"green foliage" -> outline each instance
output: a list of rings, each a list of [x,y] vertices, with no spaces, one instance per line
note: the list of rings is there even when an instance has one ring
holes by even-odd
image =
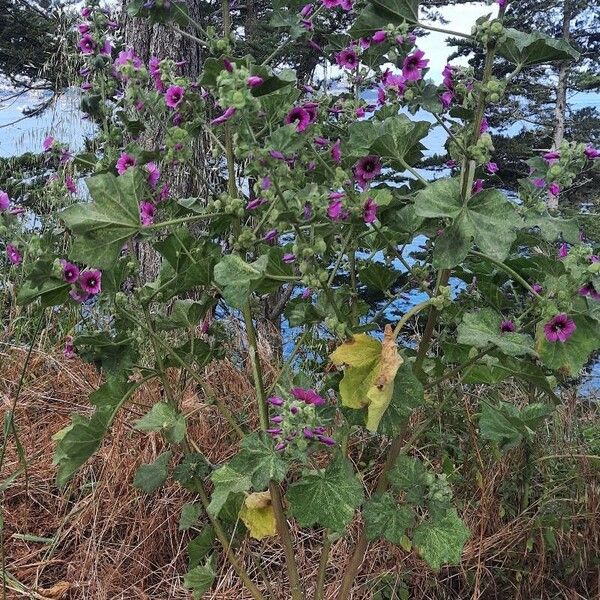
[[[240,473],[235,470],[229,465],[224,465],[214,472],[211,477],[214,487],[210,503],[207,509],[214,517],[218,516],[228,499],[230,495],[250,490],[252,486],[252,482],[249,475]]]
[[[172,455],[172,451],[166,451],[160,455],[153,463],[140,465],[137,470],[133,482],[133,486],[149,494],[155,491],[164,484],[168,476],[168,468]]]
[[[234,308],[240,308],[247,303],[251,291],[257,287],[264,275],[268,262],[268,256],[264,255],[251,264],[247,263],[237,255],[227,255],[215,266],[214,273],[215,282],[219,287],[226,301]]]
[[[309,526],[319,525],[337,532],[342,531],[351,520],[356,510],[362,503],[364,494],[362,484],[356,479],[350,462],[345,459],[338,457],[328,465],[326,469],[307,471],[302,474],[301,478],[289,487],[286,496],[289,503],[291,513],[301,526]]]
[[[185,531],[189,529],[194,526],[198,519],[202,511],[202,508],[200,504],[192,503],[186,503],[182,508],[179,523],[178,529],[181,531]],[[195,549],[196,553],[199,549]]]
[[[205,565],[201,566],[196,566],[189,570],[184,576],[184,586],[192,591],[192,595],[195,600],[201,599],[206,592],[210,589],[214,581],[216,574],[212,565],[211,561],[207,561]]]
[[[389,492],[379,496],[375,496],[366,502],[363,509],[363,517],[365,521],[366,532],[369,539],[372,540],[380,538],[385,539],[396,545],[400,545],[407,530],[413,526],[415,519],[414,511],[409,506],[400,506]]]
[[[575,60],[579,59],[579,54],[566,40],[552,38],[538,31],[528,34],[508,27],[504,32],[506,37],[501,42],[498,49],[499,53],[515,64],[526,65],[547,64],[555,61],[566,60]]]
[[[144,416],[135,422],[135,428],[141,431],[150,432],[155,432],[159,431],[165,436],[166,440],[172,443],[180,443],[184,439],[186,431],[186,425],[185,416],[181,413],[171,404],[164,402],[160,402],[153,405],[150,411]]]

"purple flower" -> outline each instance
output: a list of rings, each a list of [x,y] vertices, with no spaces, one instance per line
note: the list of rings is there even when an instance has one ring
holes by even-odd
[[[301,298],[305,300],[311,297],[312,293],[312,292],[311,288],[305,288],[302,293],[301,296]]]
[[[330,9],[335,8],[335,7],[340,5],[340,0],[321,0],[324,7]]]
[[[352,0],[340,0],[339,3],[340,8],[347,12],[351,10],[352,10],[353,4]]]
[[[81,35],[88,33],[90,30],[90,25],[87,23],[82,23],[78,24],[77,28],[80,34],[83,34]]]
[[[184,96],[185,91],[183,87],[175,85],[171,85],[167,90],[165,97],[165,101],[167,106],[174,109],[178,107],[182,101]]]
[[[125,152],[122,152],[116,164],[116,169],[119,175],[123,175],[129,168],[133,167],[138,163],[135,157]]]
[[[143,226],[149,226],[153,224],[156,211],[156,206],[152,202],[144,201],[139,202],[139,208],[140,220]]]
[[[303,18],[307,18],[312,14],[313,10],[313,5],[311,4],[308,4],[304,5],[300,12],[300,14]]]
[[[326,400],[322,397],[317,394],[315,390],[296,387],[291,389],[291,394],[295,398],[304,402],[311,405],[320,406],[326,404]]]
[[[364,107],[358,107],[355,111],[355,115],[357,118],[361,118],[365,116],[366,112]]]
[[[560,193],[560,186],[558,183],[554,182],[549,185],[548,190],[551,195],[555,197],[557,197]]]
[[[310,122],[312,123],[317,120],[318,112],[318,104],[314,102],[307,102],[302,105],[303,109],[308,112],[310,118]]]
[[[382,167],[379,157],[375,155],[368,155],[358,160],[354,167],[354,174],[356,179],[360,186],[364,188],[368,182],[380,174]]]
[[[268,231],[267,231],[263,237],[264,241],[269,243],[275,241],[277,238],[277,233],[278,235],[277,229],[272,229]]]
[[[600,151],[593,147],[589,146],[585,148],[584,153],[587,159],[590,160],[594,160],[600,157]]]
[[[110,40],[106,39],[103,44],[100,50],[100,54],[104,56],[110,56],[112,52],[113,48],[113,46]]]
[[[371,38],[374,43],[379,44],[385,41],[387,37],[387,32],[382,30],[379,30],[373,34],[372,38]]]
[[[10,202],[9,194],[4,191],[0,191],[0,212],[4,212],[9,209]]]
[[[86,18],[90,16],[92,12],[93,8],[91,7],[83,7],[80,12],[81,16],[84,18]]]
[[[501,333],[514,332],[516,331],[516,327],[515,323],[511,320],[503,320],[500,325],[500,329]]]
[[[341,149],[341,141],[342,140],[338,139],[337,140],[334,144],[331,149],[331,157],[334,162],[339,165],[341,162],[341,156],[342,158]]]
[[[497,2],[500,8],[504,8],[507,6],[508,0],[497,0]]]
[[[584,297],[588,296],[592,298],[597,301],[600,301],[600,292],[597,291],[592,283],[589,283],[580,288],[579,293],[580,296]]]
[[[314,142],[317,147],[324,147],[328,145],[329,144],[329,140],[328,139],[321,136],[318,136],[314,138]]]
[[[310,115],[308,111],[301,107],[294,107],[289,111],[284,120],[285,124],[296,124],[296,132],[300,133],[306,130],[309,125],[311,121]]]
[[[564,313],[560,313],[553,317],[549,322],[544,325],[544,333],[548,342],[554,343],[558,341],[562,343],[566,342],[573,334],[576,329],[576,324]]]
[[[472,194],[476,194],[482,191],[484,187],[484,181],[481,179],[476,179],[473,183],[472,190]]]
[[[350,48],[347,48],[336,54],[336,61],[339,66],[350,70],[354,70],[358,66],[359,62],[358,56],[354,50]]]
[[[234,116],[236,112],[236,108],[232,107],[229,107],[218,117],[210,121],[210,125],[219,125],[226,122]]]
[[[440,98],[443,108],[448,109],[451,105],[454,99],[454,94],[450,91],[445,91],[440,97]]]
[[[65,261],[62,263],[63,269],[62,274],[64,281],[71,284],[75,283],[78,279],[80,274],[80,270],[75,264]]]
[[[253,210],[265,204],[268,201],[264,198],[259,197],[249,201],[246,206],[246,210]]]
[[[276,424],[279,424],[283,422],[283,416],[279,415],[277,415],[270,418],[270,421]]]
[[[50,151],[53,147],[56,139],[51,136],[47,136],[43,141],[42,146],[44,152],[46,152]]]
[[[428,66],[429,60],[423,59],[424,52],[420,50],[416,50],[413,54],[408,55],[403,62],[402,72],[407,81],[418,81],[422,76],[422,70]]]
[[[376,220],[377,216],[377,212],[378,206],[376,202],[371,198],[369,197],[366,201],[363,207],[363,219],[366,224],[372,223]]]
[[[82,36],[79,42],[79,48],[82,53],[88,55],[93,53],[96,45],[93,39],[90,34],[86,34]]]
[[[90,296],[91,295],[87,292],[82,291],[75,288],[72,288],[69,293],[69,295],[74,301],[78,303],[82,303],[86,301]]]
[[[142,68],[143,64],[142,60],[136,55],[133,48],[129,48],[120,52],[114,62],[114,65],[116,68],[128,65],[132,66],[135,70],[139,70]]]
[[[567,257],[569,252],[569,250],[568,246],[566,242],[563,242],[559,248],[558,253],[558,258],[563,259]]]
[[[331,200],[328,206],[327,212],[327,216],[334,221],[338,221],[343,219],[347,217],[348,213],[343,209],[343,205],[342,200],[338,199],[339,200]]]
[[[336,445],[336,441],[332,438],[324,435],[318,434],[317,437],[318,441],[328,446],[332,446]]]
[[[102,274],[100,270],[94,269],[89,269],[91,270],[86,270],[81,273],[79,279],[79,283],[83,291],[89,294],[98,294],[101,290],[101,282]]]
[[[261,85],[264,81],[262,77],[255,75],[247,78],[246,83],[248,87],[252,89],[257,87]]]
[[[483,117],[480,126],[480,134],[485,133],[489,128],[489,123],[486,117]]]
[[[276,436],[281,434],[282,433],[282,429],[280,428],[269,428],[265,430],[267,431],[266,432],[273,436]]]
[[[72,336],[65,336],[65,342],[63,352],[64,358],[71,359],[75,358],[76,354],[74,349],[73,340]]]
[[[66,188],[71,194],[76,194],[77,190],[76,184],[74,180],[70,175],[66,175],[65,177],[64,184]]]
[[[498,164],[494,162],[490,162],[486,165],[486,169],[488,173],[493,174],[497,173],[499,169]]]
[[[290,264],[294,262],[296,258],[295,254],[291,253],[285,253],[282,258],[282,261],[286,264]]]
[[[546,183],[544,179],[542,178],[534,178],[532,182],[535,188],[542,189],[545,187]]]
[[[531,287],[535,294],[539,295],[542,293],[543,289],[543,287],[538,283],[534,283]]]
[[[273,396],[268,398],[268,403],[274,406],[281,406],[284,404],[284,400],[281,397],[277,396]]]
[[[15,265],[19,265],[22,261],[22,256],[18,249],[15,245],[9,243],[6,247],[7,256],[11,264]]]
[[[549,164],[553,164],[555,162],[560,159],[560,152],[558,151],[552,151],[548,152],[543,155],[543,159]]]
[[[147,181],[152,189],[155,189],[161,174],[159,169],[154,162],[150,162],[145,165],[146,172],[148,172]]]

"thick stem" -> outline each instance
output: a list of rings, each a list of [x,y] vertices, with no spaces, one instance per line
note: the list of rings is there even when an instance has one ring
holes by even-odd
[[[316,583],[315,600],[324,600],[324,589],[327,565],[330,551],[332,544],[329,538],[329,533],[326,529],[323,534],[323,540]]]

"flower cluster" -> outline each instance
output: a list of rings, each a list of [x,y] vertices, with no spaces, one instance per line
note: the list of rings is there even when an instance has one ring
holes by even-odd
[[[320,423],[315,408],[326,404],[326,400],[315,391],[311,389],[296,387],[291,389],[288,395],[269,397],[268,402],[278,412],[270,418],[271,426],[267,431],[276,441],[276,449],[280,451],[293,447],[298,450],[306,450],[311,442],[315,442],[330,446],[335,445],[335,440],[326,434],[327,427]]]
[[[71,299],[78,303],[83,303],[92,296],[101,293],[101,288],[102,272],[97,269],[88,269],[82,270],[75,264],[64,259],[59,261],[60,271],[60,275],[65,282],[71,284],[71,288],[69,292]]]

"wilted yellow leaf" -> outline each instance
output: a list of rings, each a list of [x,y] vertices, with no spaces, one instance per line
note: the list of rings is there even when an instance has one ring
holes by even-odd
[[[61,581],[48,588],[38,588],[37,593],[41,596],[49,600],[59,600],[63,598],[69,590],[71,586],[70,582],[66,581]]]
[[[266,537],[276,535],[276,522],[274,513],[271,502],[270,492],[251,493],[245,500],[240,511],[240,517],[248,529],[251,537],[260,540]]]
[[[339,387],[342,404],[350,408],[359,409],[366,406],[368,410],[366,428],[375,432],[391,400],[394,388],[394,380],[397,372],[403,360],[398,351],[391,326],[387,325],[384,332],[383,344],[377,340],[365,334],[358,334],[335,350],[330,356],[333,363],[339,365],[346,365],[344,375]]]

